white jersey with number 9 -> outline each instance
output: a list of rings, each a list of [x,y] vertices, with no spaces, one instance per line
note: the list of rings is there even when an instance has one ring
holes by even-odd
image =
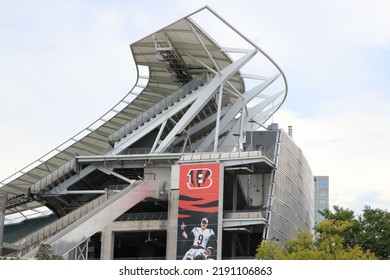
[[[210,237],[214,235],[214,231],[213,230],[208,228],[203,230],[199,227],[194,227],[191,232],[194,236],[194,241],[193,246],[195,247],[199,247],[206,248],[207,246],[208,241],[210,238]]]

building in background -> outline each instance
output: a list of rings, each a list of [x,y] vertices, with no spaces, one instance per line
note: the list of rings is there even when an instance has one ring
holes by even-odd
[[[326,209],[329,209],[329,177],[327,176],[314,176],[314,220],[315,224],[316,224],[324,219],[324,217],[317,211],[322,211]]]
[[[1,189],[7,192],[6,221],[23,210],[41,211],[43,205],[52,214],[5,226],[3,254],[33,258],[40,243],[49,244],[55,253],[69,259],[210,259],[253,258],[258,244],[265,240],[278,240],[283,244],[302,230],[312,231],[314,223],[313,178],[309,164],[291,136],[273,122],[265,129],[265,124],[284,102],[287,94],[287,81],[280,67],[259,48],[208,7],[199,10],[130,45],[138,73],[138,83],[115,107],[89,127],[24,169],[1,182]]]

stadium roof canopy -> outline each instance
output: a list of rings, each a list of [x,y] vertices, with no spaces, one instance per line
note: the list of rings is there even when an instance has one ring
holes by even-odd
[[[67,165],[78,156],[102,156],[114,153],[116,148],[115,143],[123,137],[120,133],[123,127],[149,109],[166,98],[185,84],[204,73],[217,74],[244,55],[250,56],[252,61],[230,76],[222,88],[222,105],[235,104],[237,100],[242,99],[242,95],[256,86],[256,82],[269,80],[276,88],[267,87],[273,94],[263,91],[252,100],[253,106],[265,99],[270,100],[259,115],[252,114],[249,121],[260,127],[281,106],[287,94],[287,84],[284,74],[276,63],[258,47],[244,36],[208,7],[204,7],[177,21],[130,45],[131,50],[138,73],[138,81],[131,91],[110,110],[85,129],[43,156],[11,176],[0,182],[0,190],[8,192],[8,199],[28,194],[34,184]],[[40,202],[33,200],[26,203],[7,208],[7,214],[18,212],[42,206]],[[214,128],[210,127],[208,131],[204,134],[210,133]],[[275,88],[283,89],[275,94]],[[204,31],[207,27],[208,33]]]

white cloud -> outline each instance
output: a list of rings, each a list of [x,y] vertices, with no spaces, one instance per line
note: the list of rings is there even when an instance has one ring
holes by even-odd
[[[390,131],[390,114],[389,110],[390,102],[380,98],[381,94],[368,93],[359,96],[355,99],[349,99],[345,98],[338,102],[326,104],[323,111],[314,118],[305,118],[297,113],[283,109],[275,115],[275,121],[288,125],[294,125],[294,140],[302,149],[310,164],[314,175],[321,175],[330,176],[330,199],[331,205],[338,205],[351,208],[356,212],[362,210],[365,204],[375,207],[389,209],[390,190],[387,178],[387,173],[390,168],[390,164],[387,159],[389,155]]]

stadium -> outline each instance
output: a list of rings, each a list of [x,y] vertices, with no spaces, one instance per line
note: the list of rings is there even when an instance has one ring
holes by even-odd
[[[90,126],[28,166],[0,183],[0,236],[2,256],[33,259],[41,243],[50,245],[54,253],[70,260],[155,259],[167,260],[186,259],[253,259],[258,246],[262,241],[277,240],[283,244],[302,230],[312,231],[314,221],[313,176],[309,165],[301,150],[293,141],[291,129],[285,130],[271,120],[286,98],[288,89],[286,77],[278,65],[260,48],[209,7],[204,7],[149,35],[130,45],[138,76],[135,86],[111,109]],[[37,214],[25,219],[27,212]]]

